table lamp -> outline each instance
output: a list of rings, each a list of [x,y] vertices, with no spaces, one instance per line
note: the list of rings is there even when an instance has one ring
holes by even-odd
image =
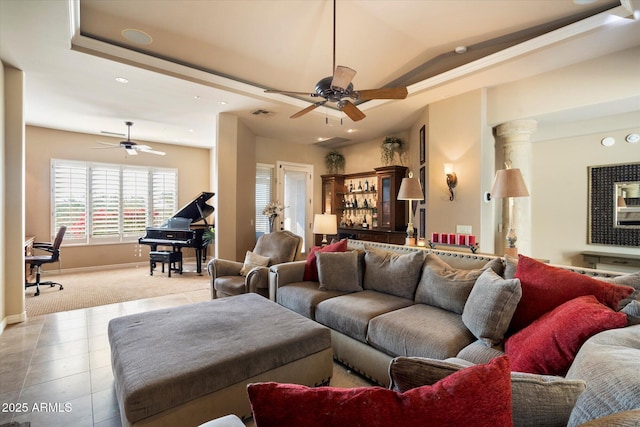
[[[517,238],[513,224],[513,213],[514,197],[523,197],[530,196],[526,186],[520,169],[514,168],[515,169],[509,168],[497,171],[492,188],[491,193],[492,198],[509,198],[509,227],[506,238],[507,246],[506,253],[512,256],[517,256],[517,249],[515,245]]]
[[[405,244],[408,245],[415,245],[414,229],[413,224],[413,208],[411,202],[414,200],[423,200],[423,195],[421,186],[419,181],[417,178],[413,178],[412,172],[409,172],[409,178],[403,178],[400,187],[397,198],[399,200],[405,200],[409,201],[409,222],[407,228],[407,236]]]
[[[323,234],[322,242],[321,242],[323,246],[328,243],[327,239],[327,235],[333,235],[337,234],[337,216],[334,214],[328,214],[326,213],[322,214],[314,214],[313,234]]]

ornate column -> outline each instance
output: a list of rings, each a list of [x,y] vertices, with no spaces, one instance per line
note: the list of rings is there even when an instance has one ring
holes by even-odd
[[[530,194],[530,197],[518,197],[512,198],[512,225],[517,235],[516,251],[510,251],[531,255],[531,238],[532,234],[531,223],[531,199],[533,195],[531,184],[532,159],[531,136],[537,128],[537,120],[515,120],[495,126],[496,145],[502,147],[501,152],[497,150],[496,169],[511,168],[517,168],[521,170],[526,185]],[[503,199],[502,204],[501,217],[502,231],[500,241],[496,243],[496,249],[506,248],[505,241],[509,226],[509,199]]]

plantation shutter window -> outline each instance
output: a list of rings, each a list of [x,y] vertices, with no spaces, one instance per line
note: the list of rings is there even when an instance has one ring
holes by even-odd
[[[51,182],[52,200],[52,237],[62,225],[67,225],[65,244],[78,244],[134,242],[145,233],[146,227],[162,225],[176,210],[177,202],[177,169],[141,167],[61,160],[53,159],[52,164]]]
[[[54,210],[52,224],[52,238],[62,225],[67,225],[67,230],[65,236],[65,241],[86,241],[87,237],[87,188],[88,182],[86,165],[82,162],[58,162],[52,169],[52,176],[51,180],[53,189],[52,205]]]
[[[153,171],[151,180],[153,189],[152,198],[152,215],[151,224],[156,227],[161,225],[177,211],[177,199],[176,195],[177,181],[177,173],[174,171]]]

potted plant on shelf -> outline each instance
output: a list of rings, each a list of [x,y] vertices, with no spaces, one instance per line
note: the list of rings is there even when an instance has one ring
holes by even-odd
[[[393,164],[397,153],[398,159],[402,165],[404,162],[403,156],[405,155],[407,148],[405,142],[401,138],[392,136],[386,136],[381,145],[381,160],[384,166]]]
[[[346,162],[343,154],[335,150],[331,150],[325,157],[325,161],[327,169],[330,174],[336,174],[344,171]]]

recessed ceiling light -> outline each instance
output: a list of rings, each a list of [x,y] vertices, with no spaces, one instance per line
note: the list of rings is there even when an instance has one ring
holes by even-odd
[[[200,97],[202,96],[196,95],[195,94],[194,99],[199,100],[202,98]]]
[[[124,84],[129,82],[128,79],[127,79],[123,77],[116,77],[115,80],[120,83],[123,83]]]
[[[466,53],[467,51],[467,47],[465,46],[459,46],[455,48],[455,53],[460,54]]]
[[[601,144],[606,147],[610,147],[614,145],[615,143],[616,142],[614,137],[609,137],[611,136],[607,137],[606,137],[601,140]]]
[[[632,134],[628,134],[625,139],[628,143],[638,143],[640,140],[640,135],[636,133],[630,133]]]
[[[229,103],[226,101],[220,101],[219,104],[222,105],[226,105]]]
[[[124,29],[121,33],[124,38],[133,43],[146,45],[151,44],[153,40],[151,36],[147,33],[141,30],[135,29]]]

